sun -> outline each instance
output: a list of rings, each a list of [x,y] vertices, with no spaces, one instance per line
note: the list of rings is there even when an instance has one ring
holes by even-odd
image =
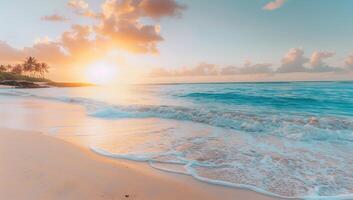
[[[89,82],[94,83],[100,85],[106,85],[116,81],[117,75],[117,67],[107,62],[98,62],[88,66],[86,73],[86,77]]]

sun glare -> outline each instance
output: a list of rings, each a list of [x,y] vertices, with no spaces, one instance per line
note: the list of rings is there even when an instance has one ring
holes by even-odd
[[[104,62],[98,62],[100,63],[96,63],[88,67],[87,72],[87,79],[89,82],[101,85],[104,85],[112,83],[117,77],[117,71],[116,67],[111,64]]]

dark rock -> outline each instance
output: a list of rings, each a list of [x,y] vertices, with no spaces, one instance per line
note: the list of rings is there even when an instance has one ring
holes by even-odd
[[[5,81],[1,81],[0,84],[1,85],[14,86],[16,88],[45,88],[48,86],[43,86],[32,82],[24,81],[8,80],[3,80]]]

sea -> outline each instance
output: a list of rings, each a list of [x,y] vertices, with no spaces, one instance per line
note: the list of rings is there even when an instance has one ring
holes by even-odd
[[[82,141],[95,153],[115,159],[126,159],[139,162],[145,162],[155,169],[175,173],[189,175],[200,181],[229,187],[242,188],[281,198],[326,199],[353,199],[353,82],[272,82],[250,83],[161,84],[118,86],[105,86],[74,88],[10,89],[0,89],[0,127],[37,130],[55,137],[71,138]]]

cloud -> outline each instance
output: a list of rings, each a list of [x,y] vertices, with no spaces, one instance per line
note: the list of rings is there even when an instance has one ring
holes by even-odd
[[[285,73],[300,72],[304,72],[306,71],[306,67],[305,69],[304,64],[308,62],[310,60],[304,56],[304,51],[300,48],[293,48],[289,50],[282,59],[281,61],[281,65],[277,70],[278,73]]]
[[[84,10],[89,8],[88,2],[87,4],[84,0],[70,0],[68,3],[69,6],[75,9],[77,9]]]
[[[25,47],[20,49],[14,48],[4,41],[0,41],[0,60],[6,62],[18,62],[28,56],[34,56],[41,60],[54,64],[71,63],[87,63],[104,56],[112,50],[120,49],[140,53],[158,53],[157,44],[164,40],[160,33],[160,26],[157,24],[143,24],[140,19],[148,17],[154,20],[169,17],[178,16],[185,7],[172,0],[107,0],[103,3],[101,12],[94,13],[88,4],[83,0],[69,0],[68,5],[78,14],[87,17],[91,17],[98,22],[93,25],[86,25],[74,24],[69,30],[65,31],[54,41],[49,40],[48,38],[36,40],[32,46]],[[50,15],[41,17],[42,20],[57,21],[67,19],[59,15]]]
[[[186,8],[186,6],[177,4],[174,0],[143,0],[139,5],[140,8],[145,16],[147,16],[158,19],[164,16],[176,16],[181,15],[182,10]]]
[[[108,18],[103,21],[97,29],[98,34],[107,37],[117,46],[121,48],[132,52],[139,53],[158,53],[157,46],[157,42],[163,41],[163,37],[159,34],[158,30],[158,26],[152,25],[140,25],[136,23],[132,23],[128,21],[120,20],[115,20],[119,18]]]
[[[271,64],[265,63],[251,64],[250,62],[246,62],[243,67],[239,67],[233,66],[222,67],[217,65],[203,62],[195,66],[189,67],[184,67],[177,69],[172,70],[168,70],[164,68],[156,68],[151,71],[150,75],[155,77],[172,76],[212,76],[231,75],[254,74],[263,74],[272,73]]]
[[[179,4],[174,0],[106,0],[101,6],[101,12],[96,12],[92,11],[88,3],[83,0],[70,0],[68,4],[77,14],[88,17],[91,17],[99,21],[98,23],[92,27],[96,35],[109,40],[111,46],[115,46],[122,49],[137,53],[158,53],[157,44],[164,40],[160,33],[160,26],[156,24],[144,24],[141,22],[141,18],[150,18],[156,20],[166,17],[180,16],[182,11],[185,9],[185,6]]]
[[[334,56],[335,54],[334,52],[322,51],[314,51],[311,56],[310,59],[304,56],[304,50],[303,50],[299,48],[291,48],[287,53],[282,59],[281,61],[281,65],[277,70],[276,72],[281,73],[286,73],[307,72],[311,73],[330,72],[338,72],[342,71],[342,68],[330,66],[326,63],[325,64],[324,59],[329,58]]]
[[[59,40],[59,44],[60,44],[64,52],[66,52],[70,57],[71,62],[83,64],[87,64],[103,57],[107,55],[110,50],[115,49],[114,44],[113,47],[109,39],[101,37],[95,33],[91,26],[83,25],[76,25],[78,24],[72,26],[70,30],[63,32]]]
[[[41,17],[41,20],[46,21],[55,21],[53,22],[67,21],[68,19],[63,16],[55,14],[51,15],[48,15]]]
[[[76,14],[88,17],[98,17],[98,15],[91,10],[88,3],[83,0],[71,0],[68,2],[68,6],[72,8],[73,8],[76,13]]]
[[[303,48],[292,48],[282,57],[280,66],[276,69],[271,63],[256,63],[254,64],[247,60],[242,66],[226,66],[224,67],[213,64],[205,63],[200,63],[199,65],[188,67],[183,67],[176,69],[156,68],[151,71],[150,76],[153,77],[176,77],[174,78],[183,77],[202,77],[213,76],[212,80],[219,80],[222,78],[227,79],[227,77],[248,77],[246,78],[255,77],[265,78],[270,76],[273,77],[285,77],[289,79],[291,76],[295,77],[300,76],[298,79],[308,80],[307,77],[312,77],[316,80],[320,80],[320,75],[324,79],[328,77],[344,77],[342,72],[346,72],[350,73],[353,72],[353,54],[348,57],[345,61],[345,66],[337,67],[331,66],[325,62],[325,59],[333,57],[336,52],[324,51],[314,51],[311,56],[310,59],[305,56]],[[296,73],[296,76],[291,75],[291,73]],[[321,74],[326,72],[326,75]]]
[[[0,41],[0,59],[1,61],[10,62],[16,60],[23,59],[22,53],[21,51],[16,49],[12,47],[7,43],[4,41]]]
[[[273,65],[269,63],[256,63],[254,64],[249,61],[246,61],[243,66],[229,66],[223,67],[212,64],[202,63],[194,67],[184,67],[179,69],[173,70],[169,70],[161,68],[154,69],[151,74],[154,76],[211,76],[246,75],[264,75],[268,74],[301,73],[311,73],[336,72],[340,72],[345,71],[340,67],[332,67],[323,60],[334,56],[336,54],[334,52],[322,51],[316,51],[312,53],[310,59],[304,55],[304,50],[300,48],[292,48],[285,54],[281,60],[281,65],[277,69],[273,69]],[[347,68],[353,69],[353,54],[347,58],[346,63]]]
[[[26,47],[22,49],[22,53],[25,57],[32,56],[36,57],[40,60],[50,63],[53,63],[60,64],[68,61],[68,55],[67,55],[61,50],[61,46],[58,43],[54,42],[39,42],[30,47]]]
[[[173,0],[137,0],[133,1],[129,0],[107,0],[102,6],[102,12],[100,15],[100,21],[99,25],[95,27],[96,32],[101,35],[110,39],[113,43],[121,48],[134,52],[141,53],[158,53],[157,43],[163,41],[163,38],[160,34],[160,25],[146,25],[141,23],[140,19],[144,17],[155,19],[160,19],[163,17],[170,17],[179,15],[184,8],[184,6],[178,4]]]
[[[314,51],[310,59],[310,63],[312,67],[317,67],[325,65],[327,65],[327,64],[323,62],[323,59],[331,57],[335,55],[335,53],[333,52],[328,52],[326,51],[322,52]]]
[[[60,39],[60,43],[65,49],[65,50],[69,52],[69,54],[73,55],[83,50],[88,50],[94,48],[94,40],[90,40],[89,38],[91,35],[92,31],[90,27],[88,26],[77,25],[73,25],[70,30],[66,31],[62,34]]]
[[[351,70],[353,70],[353,54],[351,55],[349,55],[345,61],[345,65],[346,69]]]
[[[106,18],[111,16],[120,17],[124,20],[134,21],[142,17],[147,17],[157,19],[168,16],[176,16],[181,15],[181,12],[187,7],[184,5],[180,5],[174,0],[133,0],[135,1],[129,0],[106,0],[104,4],[102,5],[103,15]]]
[[[222,67],[221,74],[224,75],[230,75],[249,74],[261,74],[272,73],[273,71],[271,68],[272,64],[268,63],[261,63],[253,64],[249,61],[246,61],[243,67],[230,66],[223,68]]]
[[[150,75],[155,77],[172,76],[214,76],[219,75],[219,67],[213,64],[205,63],[204,62],[192,67],[184,67],[174,70],[169,70],[162,68],[157,68],[152,70],[150,74]]]
[[[266,10],[270,11],[275,10],[283,6],[285,2],[285,0],[275,0],[273,1],[272,1],[266,4],[263,8],[265,10]]]
[[[321,51],[323,52],[316,51],[314,52],[313,52],[311,57],[310,60],[310,66],[312,67],[307,70],[310,72],[326,72],[339,71],[340,69],[336,67],[332,67],[323,61],[324,59],[332,57],[335,55],[335,52]]]
[[[26,57],[30,56],[34,56],[46,62],[55,63],[60,63],[67,59],[65,58],[67,57],[61,50],[59,44],[51,42],[38,42],[33,45],[34,46],[29,47],[25,47],[22,49],[17,49],[12,47],[5,42],[0,42],[0,60],[6,62],[17,62],[24,59]]]
[[[176,75],[179,76],[212,76],[217,75],[219,74],[219,70],[217,66],[213,64],[205,63],[200,63],[200,64],[194,67],[190,68],[184,68],[176,72]]]
[[[37,57],[38,59],[49,63],[50,64],[64,64],[74,63],[78,61],[89,61],[98,57],[102,55],[105,50],[103,43],[99,44],[101,40],[92,36],[92,31],[90,26],[73,25],[70,30],[66,31],[61,35],[57,41],[52,41],[46,37],[42,39],[37,39],[32,46],[25,47],[21,49],[14,48],[4,42],[0,42],[0,60],[10,62],[14,62],[22,60],[26,57],[31,56]]]
[[[96,57],[92,52],[89,56],[87,53],[93,51],[95,48],[95,40],[93,42],[88,39],[90,31],[88,26],[73,25],[70,30],[63,33],[58,41],[52,41],[46,37],[42,39],[36,39],[35,43],[31,46],[25,47],[21,49],[14,48],[4,42],[0,42],[0,61],[14,62],[23,60],[25,57],[32,56],[36,57],[40,60],[47,62],[50,64],[61,64],[66,63],[73,62],[82,55],[88,55],[86,59],[88,60],[92,57]]]

